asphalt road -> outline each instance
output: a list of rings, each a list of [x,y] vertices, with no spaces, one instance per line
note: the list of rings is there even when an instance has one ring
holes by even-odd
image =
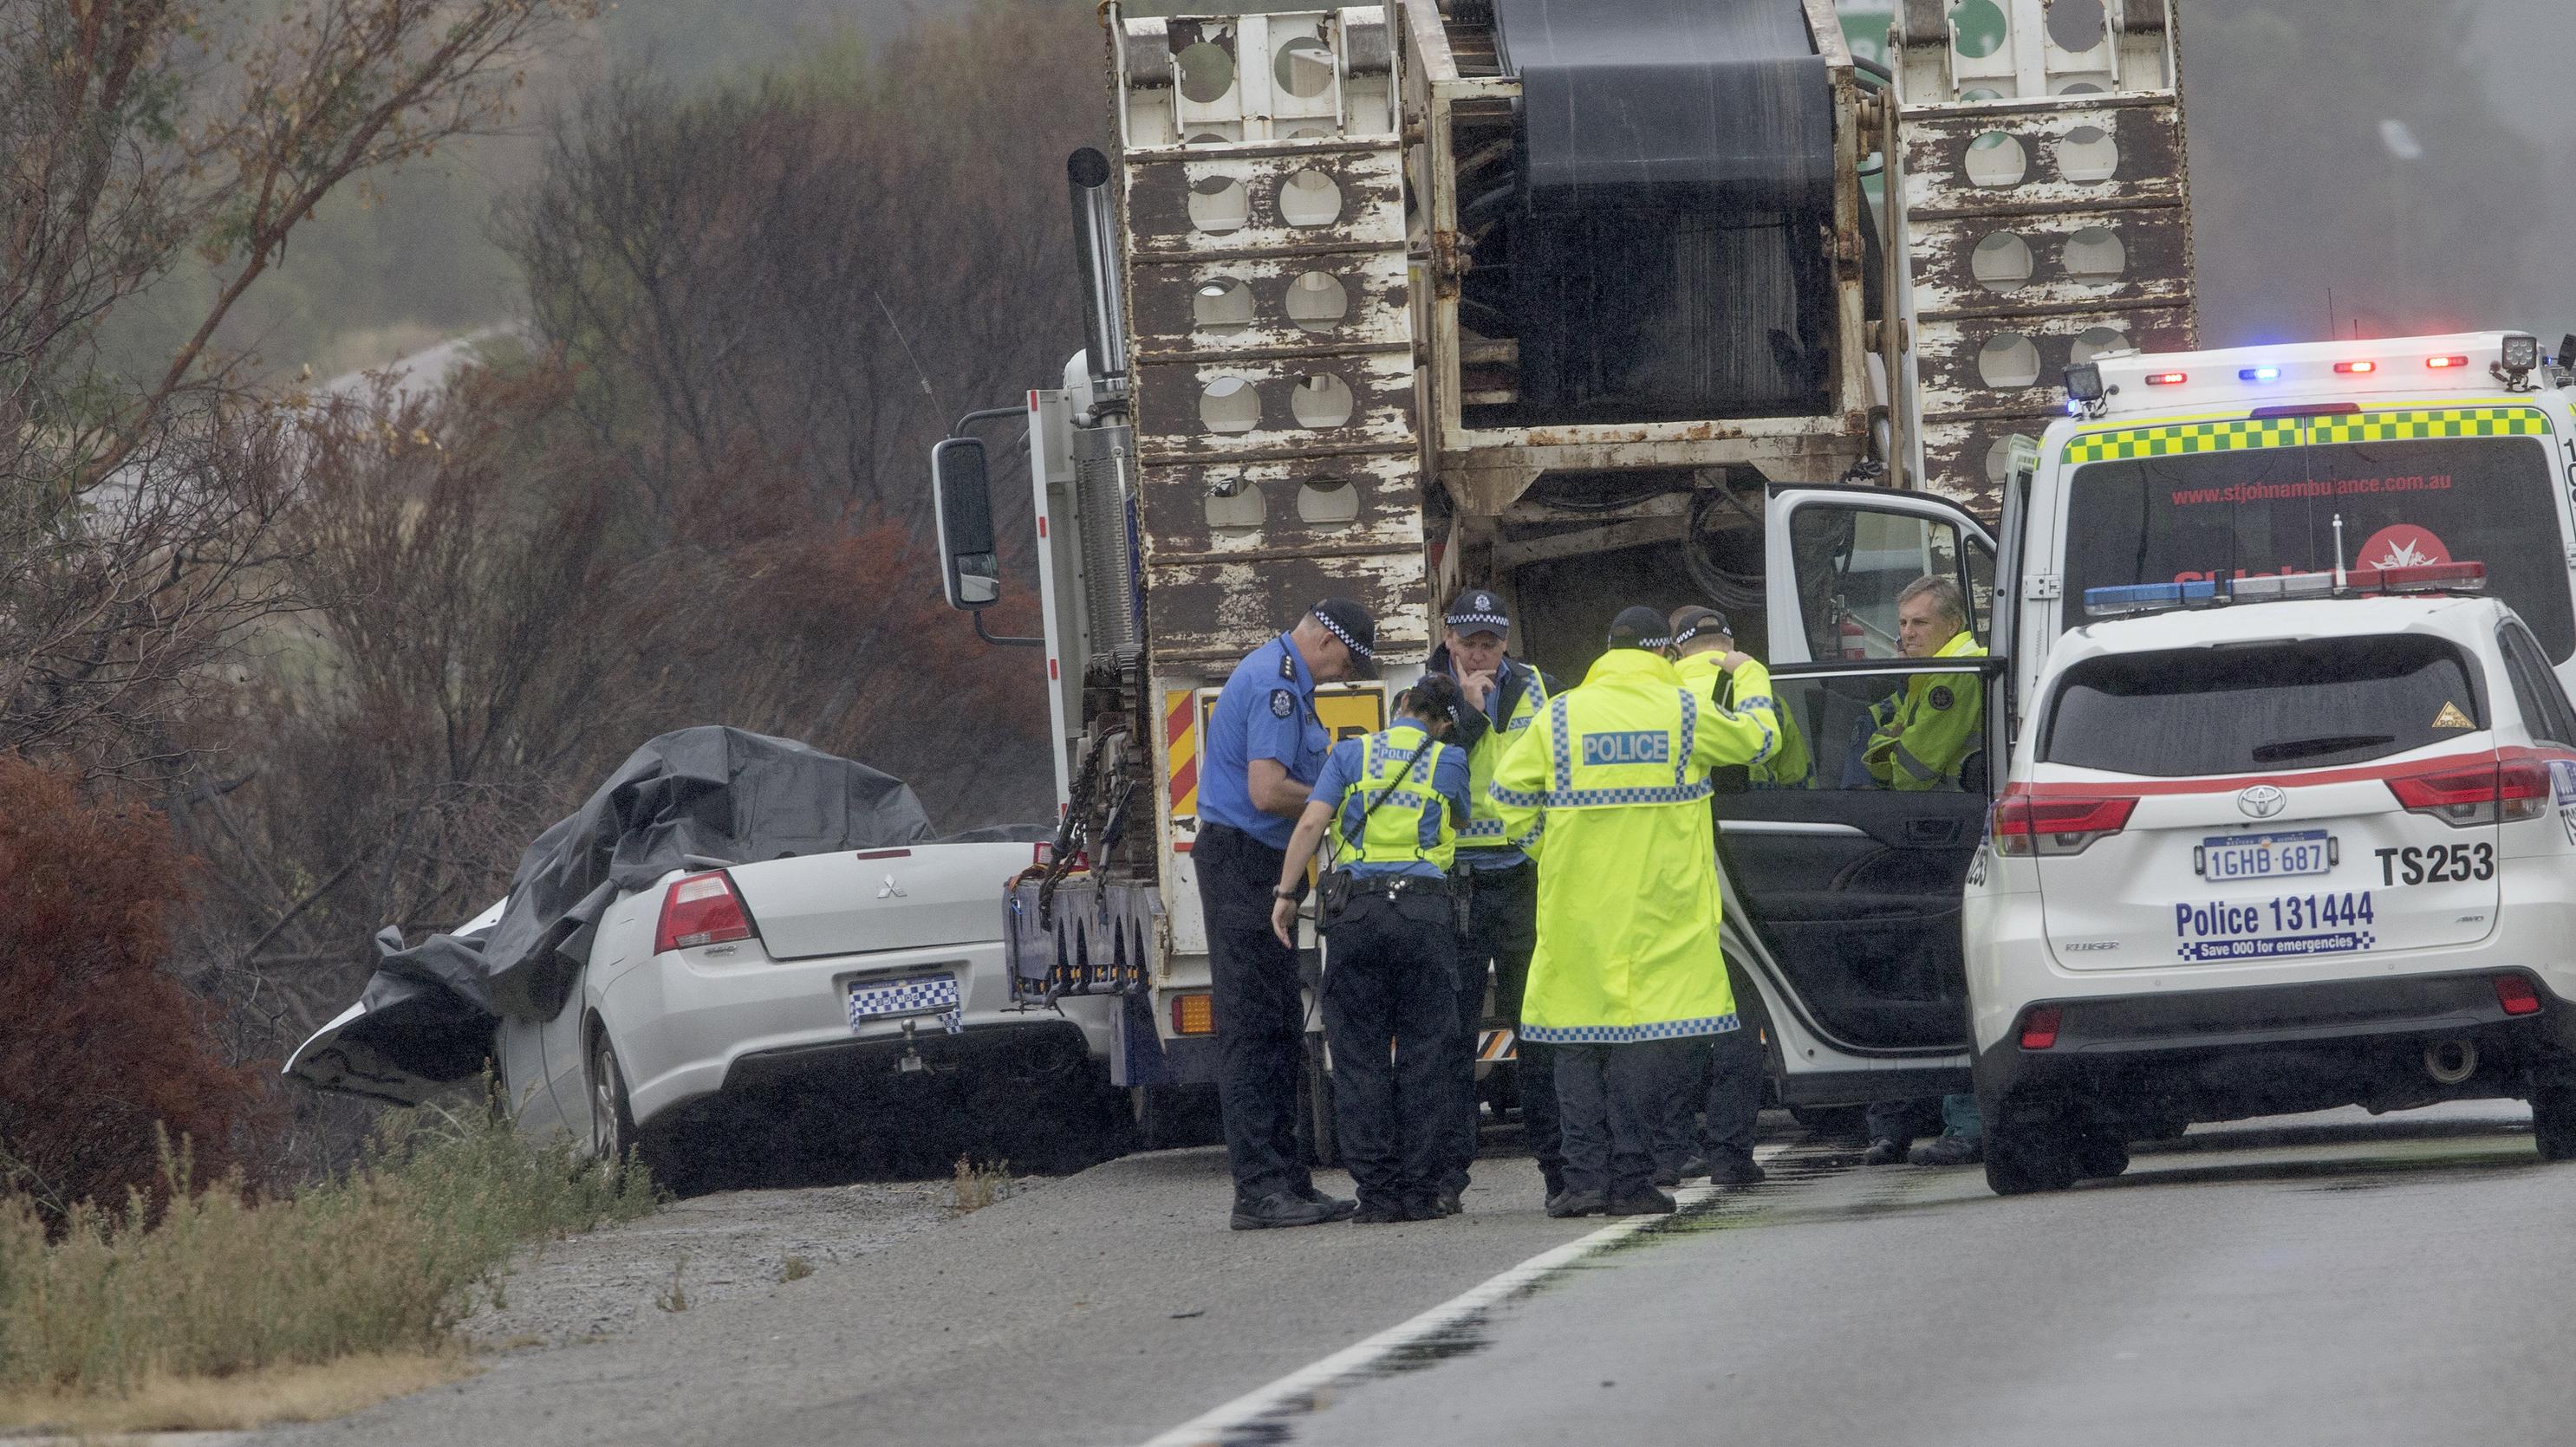
[[[1446,1222],[1236,1234],[1224,1229],[1222,1161],[1212,1150],[1129,1157],[957,1219],[811,1277],[680,1313],[651,1313],[613,1339],[511,1352],[480,1377],[334,1423],[257,1435],[258,1442],[416,1447],[494,1443],[1141,1444],[1251,1393],[1257,1409],[1170,1439],[1216,1444],[1593,1443],[1669,1440],[1763,1443],[2524,1443],[2567,1440],[2576,1392],[2560,1360],[2575,1268],[2560,1247],[2576,1170],[2537,1162],[2518,1106],[2371,1119],[2358,1113],[2212,1130],[2140,1156],[2128,1177],[2049,1197],[1994,1199],[1975,1170],[1861,1169],[1842,1151],[1798,1145],[1774,1162],[1775,1181],[1615,1242],[1583,1244],[1603,1223],[1546,1221],[1526,1160],[1486,1161],[1467,1216]],[[1441,1316],[1433,1310],[1550,1250],[1592,1253],[1526,1289]]]
[[[1318,1410],[1265,1423],[1296,1444],[1647,1442],[1979,1444],[2535,1444],[2576,1437],[2576,1386],[2564,1348],[2576,1273],[2565,1247],[2576,1169],[2537,1161],[2520,1108],[2509,1105],[2372,1119],[2358,1111],[2194,1132],[2175,1148],[2141,1156],[2129,1175],[2060,1195],[1994,1199],[1975,1171],[1832,1170],[1727,1200],[1407,1359],[1433,1364],[1348,1388]]]

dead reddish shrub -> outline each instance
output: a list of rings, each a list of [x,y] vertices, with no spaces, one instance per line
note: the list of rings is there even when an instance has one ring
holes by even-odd
[[[160,1179],[158,1127],[192,1145],[199,1181],[218,1179],[232,1163],[264,1093],[257,1067],[229,1068],[215,1055],[209,1006],[161,970],[170,910],[188,894],[189,872],[161,815],[138,805],[84,799],[70,773],[0,755],[0,876],[8,885],[7,907],[0,914],[0,1110],[0,1186],[26,1192],[55,1220],[81,1199],[120,1204],[129,1188],[155,1189]]]

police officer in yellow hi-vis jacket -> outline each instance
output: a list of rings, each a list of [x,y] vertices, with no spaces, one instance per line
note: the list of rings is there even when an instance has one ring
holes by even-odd
[[[1325,932],[1325,970],[1321,1006],[1333,1064],[1335,1115],[1342,1156],[1358,1186],[1360,1224],[1426,1220],[1450,1213],[1442,1198],[1449,1056],[1456,1033],[1455,933],[1449,877],[1459,827],[1469,816],[1467,752],[1443,741],[1464,711],[1460,691],[1446,676],[1430,674],[1395,698],[1395,722],[1382,732],[1338,744],[1328,758],[1289,843],[1274,892],[1273,931],[1293,948],[1294,915],[1306,867],[1328,827],[1337,843],[1330,888],[1320,891],[1318,924]]]
[[[1545,673],[1506,654],[1512,623],[1501,595],[1485,587],[1460,590],[1444,611],[1444,642],[1432,653],[1427,670],[1455,680],[1467,706],[1452,741],[1468,754],[1472,816],[1459,832],[1456,877],[1468,890],[1468,922],[1458,958],[1460,1035],[1449,1062],[1451,1113],[1441,1200],[1454,1206],[1468,1185],[1477,1150],[1480,1107],[1477,1074],[1489,976],[1496,1023],[1516,1031],[1535,939],[1537,867],[1505,834],[1486,789],[1503,756],[1559,688]],[[1549,1195],[1562,1188],[1551,1059],[1545,1047],[1521,1041],[1514,1045],[1513,1083],[1527,1147],[1541,1169]]]
[[[1546,1204],[1551,1217],[1670,1212],[1676,1203],[1652,1184],[1651,1138],[1676,1043],[1740,1028],[1722,957],[1709,773],[1717,766],[1766,762],[1779,746],[1766,669],[1744,654],[1723,659],[1742,708],[1728,712],[1688,691],[1663,656],[1665,618],[1650,608],[1629,608],[1612,623],[1607,651],[1579,686],[1557,696],[1505,757],[1489,789],[1508,833],[1539,862],[1538,941],[1522,1015],[1524,1037],[1554,1047],[1566,1188]]]

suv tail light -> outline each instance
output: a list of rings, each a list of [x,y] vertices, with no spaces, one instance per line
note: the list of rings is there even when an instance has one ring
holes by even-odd
[[[2135,797],[2069,798],[2010,792],[1995,805],[1991,827],[1997,853],[2010,856],[2063,856],[2079,854],[2097,839],[2123,831],[2138,801]]]
[[[2501,1007],[2508,1016],[2519,1016],[2537,1013],[2541,1008],[2541,1001],[2533,984],[2526,977],[2516,974],[2502,974],[2494,977],[2493,986]]]
[[[751,938],[755,932],[748,913],[725,873],[713,872],[681,878],[668,887],[662,906],[653,950],[658,954],[678,949]]]
[[[2482,762],[2466,768],[2388,779],[2388,787],[2405,810],[2434,817],[2453,827],[2473,827],[2538,818],[2547,810],[2552,794],[2547,767],[2535,760]]]

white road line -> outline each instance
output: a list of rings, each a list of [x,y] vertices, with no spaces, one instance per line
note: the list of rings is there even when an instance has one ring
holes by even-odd
[[[1550,1277],[1637,1234],[1674,1218],[1667,1216],[1627,1217],[1520,1263],[1436,1307],[1274,1381],[1151,1439],[1142,1447],[1226,1447],[1236,1433],[1267,1417],[1315,1411],[1333,1388],[1370,1376],[1379,1362],[1423,1340],[1431,1338],[1535,1288]],[[1706,1184],[1674,1192],[1680,1207],[1690,1208],[1721,1195],[1720,1188]],[[1787,1148],[1778,1145],[1756,1148],[1756,1161],[1769,1161]]]

